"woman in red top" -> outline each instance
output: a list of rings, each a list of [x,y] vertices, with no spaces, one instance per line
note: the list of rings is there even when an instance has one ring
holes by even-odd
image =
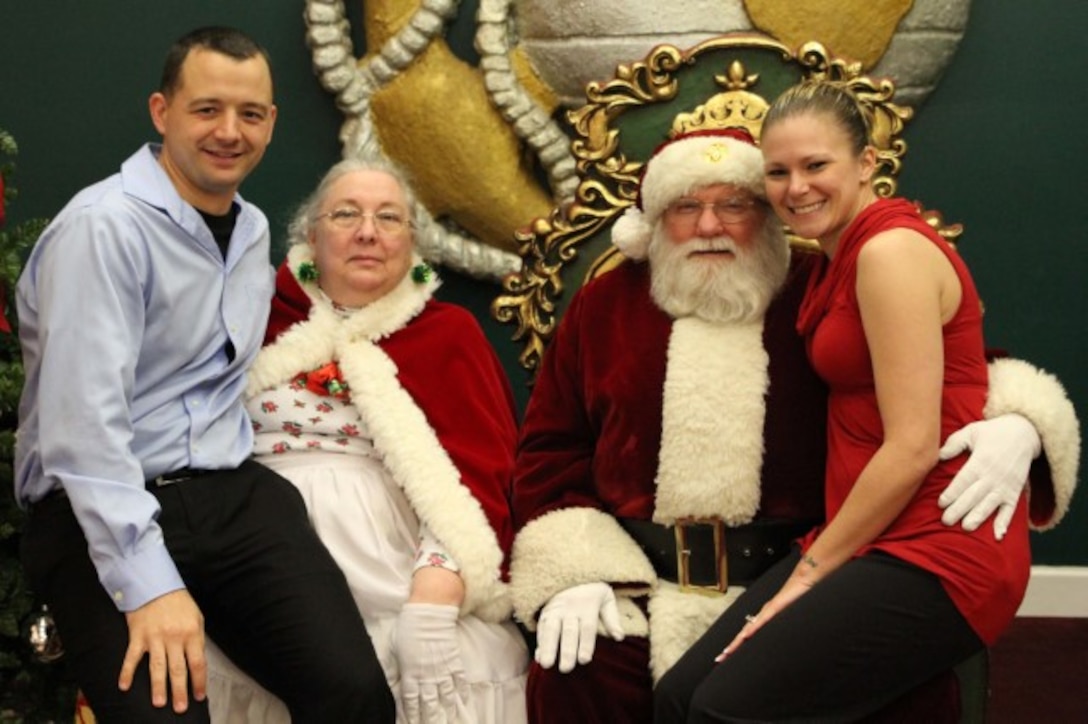
[[[937,498],[964,460],[937,461],[942,440],[961,426],[982,418],[988,385],[979,297],[962,259],[928,225],[909,201],[878,198],[870,184],[877,162],[864,113],[846,87],[828,82],[805,82],[778,97],[764,121],[762,139],[767,197],[782,220],[801,236],[818,240],[825,257],[810,279],[798,324],[814,367],[830,388],[825,496],[827,523],[804,538],[800,550],[750,588],[734,607],[748,613],[743,622],[725,615],[658,685],[656,721],[852,721],[876,711],[896,697],[993,642],[1013,618],[1026,589],[1030,566],[1026,502],[1022,496],[1002,541],[983,527],[971,532],[941,524]]]

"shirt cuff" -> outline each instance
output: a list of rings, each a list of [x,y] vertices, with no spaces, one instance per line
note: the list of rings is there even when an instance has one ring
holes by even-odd
[[[186,587],[165,545],[153,545],[135,555],[113,561],[108,572],[99,574],[101,583],[119,611],[130,612],[163,595]]]
[[[420,527],[420,538],[417,547],[413,572],[426,567],[440,567],[455,573],[459,573],[460,569],[457,563],[445,548],[424,525]]]

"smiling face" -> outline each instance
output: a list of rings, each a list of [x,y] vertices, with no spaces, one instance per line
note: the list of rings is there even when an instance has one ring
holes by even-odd
[[[360,307],[379,299],[393,289],[407,274],[412,264],[413,240],[407,198],[397,179],[382,170],[358,170],[345,173],[330,184],[321,203],[309,238],[318,272],[318,284],[332,301],[346,307]],[[394,219],[402,221],[399,229],[390,228]]]
[[[694,190],[669,204],[662,213],[662,225],[667,239],[673,244],[686,246],[686,256],[699,260],[727,262],[736,258],[736,246],[746,250],[754,243],[766,218],[766,206],[749,191],[731,184],[712,184]],[[723,239],[732,241],[720,243],[712,241]]]
[[[198,209],[213,214],[223,214],[228,211],[234,195],[244,179],[258,164],[271,140],[276,113],[272,100],[272,81],[267,61],[259,55],[241,61],[205,48],[194,48],[187,54],[181,69],[179,84],[168,96],[158,91],[149,98],[149,107],[154,125],[164,139],[159,161],[184,199]]]
[[[670,203],[653,233],[648,250],[651,278],[651,295],[658,306],[675,319],[692,316],[711,322],[750,322],[760,319],[784,279],[788,266],[788,246],[777,220],[769,215],[766,205],[749,191],[730,184],[715,184],[697,189]]]
[[[828,253],[833,253],[842,232],[862,209],[875,199],[870,183],[876,164],[875,150],[867,145],[859,152],[855,151],[850,137],[829,113],[812,111],[787,116],[765,129],[762,138],[766,193],[775,213],[797,234],[806,238],[817,239]]]

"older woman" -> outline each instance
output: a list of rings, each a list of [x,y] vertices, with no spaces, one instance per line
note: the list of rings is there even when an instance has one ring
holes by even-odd
[[[334,166],[298,212],[290,227],[291,247],[280,271],[265,345],[249,374],[248,406],[256,432],[255,456],[300,488],[314,526],[344,572],[398,702],[398,721],[452,721],[506,724],[524,720],[525,643],[513,623],[503,574],[512,533],[507,500],[517,427],[508,382],[477,322],[466,310],[431,298],[440,282],[413,250],[415,200],[395,168],[348,160]],[[209,695],[215,719],[286,720],[286,710],[219,656],[213,656]]]

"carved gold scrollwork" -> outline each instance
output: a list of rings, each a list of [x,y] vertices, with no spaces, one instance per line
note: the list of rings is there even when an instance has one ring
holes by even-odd
[[[677,94],[678,83],[673,74],[684,64],[684,56],[677,48],[670,46],[657,46],[643,62],[618,66],[615,79],[602,84],[594,82],[587,85],[587,105],[567,113],[576,135],[571,144],[579,172],[590,173],[594,164],[605,166],[596,169],[608,177],[616,173],[626,176],[636,176],[639,164],[628,164],[621,154],[615,158],[618,144],[618,131],[612,127],[612,120],[629,108],[670,100]]]
[[[518,359],[525,369],[534,370],[538,367],[546,344],[555,330],[555,301],[563,291],[562,268],[575,256],[580,245],[607,225],[633,201],[617,197],[607,185],[587,179],[578,188],[576,201],[565,210],[556,209],[548,219],[537,219],[530,228],[516,233],[523,262],[523,272],[509,275],[502,284],[506,293],[497,297],[492,304],[492,311],[497,321],[517,324],[512,340],[525,342]]]
[[[715,75],[715,81],[727,89],[724,93],[717,94],[691,112],[678,114],[669,133],[670,138],[699,129],[744,127],[758,142],[763,119],[770,105],[760,96],[749,91],[758,82],[758,74],[748,75],[742,63],[735,59],[729,66],[726,75]]]
[[[713,77],[722,90],[694,109],[676,115],[670,135],[697,127],[745,126],[757,138],[769,101],[758,93],[759,74],[750,74],[738,56],[728,60],[728,52],[774,51],[785,65],[796,65],[802,77],[833,80],[847,84],[870,113],[880,167],[874,186],[881,196],[893,195],[906,144],[899,136],[912,111],[891,102],[894,86],[887,80],[875,80],[862,75],[860,64],[830,57],[820,43],[808,43],[795,55],[780,43],[763,37],[732,35],[711,39],[685,52],[669,45],[657,46],[642,62],[620,65],[612,81],[587,85],[587,105],[567,113],[573,128],[572,150],[581,179],[574,202],[565,209],[555,209],[547,219],[539,219],[517,236],[524,267],[504,280],[504,292],[492,303],[492,312],[499,321],[517,325],[512,339],[523,344],[520,360],[524,367],[534,372],[556,325],[556,301],[564,290],[563,269],[578,257],[580,247],[609,227],[613,220],[635,201],[642,161],[625,157],[617,118],[635,108],[675,100],[681,88],[677,73],[711,51],[726,51],[725,73]],[[593,276],[621,261],[611,248],[594,261],[586,277]],[[956,226],[946,227],[939,215],[927,217],[947,238],[953,239],[960,233]],[[797,246],[812,247],[806,240],[792,239]],[[577,286],[582,279],[567,281]]]
[[[954,246],[963,232],[963,225],[959,223],[946,223],[941,212],[937,210],[924,208],[919,202],[915,202],[920,214],[927,224],[936,231],[941,237]]]

